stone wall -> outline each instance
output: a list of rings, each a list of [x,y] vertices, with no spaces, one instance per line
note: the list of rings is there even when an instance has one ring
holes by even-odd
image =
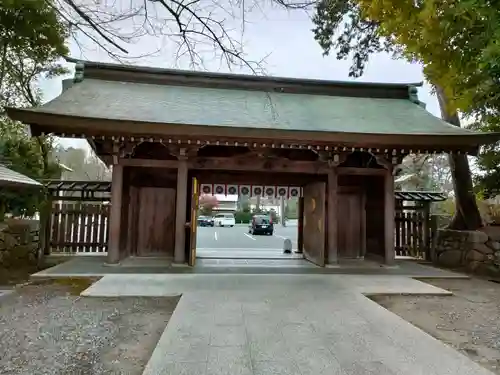
[[[485,227],[477,231],[460,231],[444,229],[438,230],[434,245],[433,260],[437,265],[452,268],[464,268],[470,272],[481,273],[500,273],[500,226]]]
[[[13,219],[8,219],[0,225],[0,266],[6,268],[14,267],[32,264],[36,266],[39,241],[39,221],[35,220]]]

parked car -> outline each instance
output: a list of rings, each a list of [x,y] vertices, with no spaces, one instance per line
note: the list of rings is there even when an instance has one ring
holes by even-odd
[[[223,213],[215,215],[214,220],[215,226],[224,227],[228,226],[229,227],[233,227],[235,224],[235,219],[234,214],[230,213]]]
[[[205,216],[199,216],[197,220],[197,222],[198,226],[203,227],[213,227],[214,225],[214,219],[213,217]]]
[[[254,215],[250,224],[249,229],[249,233],[253,235],[260,234],[273,235],[274,229],[274,225],[271,216],[265,215]]]

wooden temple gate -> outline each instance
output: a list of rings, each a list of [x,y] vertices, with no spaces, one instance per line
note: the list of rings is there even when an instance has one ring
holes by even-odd
[[[99,157],[113,169],[108,204],[103,198],[100,209],[90,207],[97,197],[85,201],[85,210],[74,206],[54,209],[51,220],[43,240],[46,252],[53,246],[62,251],[97,253],[108,249],[107,261],[114,265],[126,256],[170,256],[177,263],[194,263],[195,231],[193,224],[196,202],[196,182],[209,183],[208,179],[227,177],[226,183],[258,183],[265,186],[264,175],[273,185],[301,186],[304,193],[302,208],[306,219],[301,224],[299,234],[305,257],[316,264],[335,263],[340,259],[372,255],[389,264],[395,261],[395,250],[407,253],[428,242],[428,231],[422,230],[420,214],[408,217],[406,207],[395,222],[394,177],[406,155],[436,153],[477,154],[480,146],[500,141],[500,134],[475,132],[450,125],[426,112],[418,97],[418,84],[342,82],[171,70],[70,60],[75,64],[75,79],[66,79],[60,96],[41,106],[30,108],[5,108],[9,117],[29,125],[33,136],[48,134],[86,139]],[[82,233],[80,226],[100,225]],[[421,232],[424,240],[414,240]]]
[[[41,240],[45,254],[90,255],[107,255],[109,231],[109,222],[111,183],[104,181],[51,181],[46,183],[51,199],[51,209],[45,211],[44,215],[49,215],[48,219],[44,216]],[[445,200],[445,195],[439,192],[395,191],[395,255],[400,256],[408,256],[426,259],[436,229],[430,213],[430,203]],[[265,191],[273,188],[269,186],[228,184],[199,184],[192,187],[199,194],[233,194],[244,193],[252,195],[258,194],[260,188],[265,197],[271,195]],[[317,246],[324,249],[324,244],[309,243],[323,238],[318,232],[318,220],[314,226],[300,221],[299,247],[306,252],[308,247]],[[304,203],[299,186],[282,187],[288,196],[299,196],[299,206]],[[317,183],[310,187],[320,194],[325,185],[321,186]],[[311,231],[312,236],[306,236],[306,243],[304,243],[302,229]],[[194,195],[190,210],[197,205],[198,195]],[[341,205],[350,204],[348,195],[341,200]],[[299,211],[308,210],[315,211],[316,207],[306,206]],[[147,220],[139,218],[140,225],[150,225]],[[149,190],[143,192],[146,198],[153,196]],[[320,212],[318,219],[324,218],[325,212]],[[276,195],[279,196],[280,187],[275,187]],[[339,210],[346,212],[342,206]],[[194,232],[194,242],[196,237],[196,230]]]

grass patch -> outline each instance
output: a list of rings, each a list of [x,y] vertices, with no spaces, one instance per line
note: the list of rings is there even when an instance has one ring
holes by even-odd
[[[30,284],[37,285],[58,286],[63,288],[72,295],[80,295],[84,290],[88,288],[93,284],[101,278],[93,277],[68,277],[64,278],[55,278],[35,280]]]
[[[49,259],[44,259],[43,263],[38,265],[33,262],[32,263],[24,262],[20,262],[8,266],[0,265],[0,285],[9,286],[20,284],[24,283],[29,281],[32,274],[36,273],[64,262],[72,259],[68,257],[67,258]]]

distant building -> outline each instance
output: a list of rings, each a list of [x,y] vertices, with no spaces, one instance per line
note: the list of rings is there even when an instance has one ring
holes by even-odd
[[[214,210],[212,210],[214,214],[224,212],[233,213],[237,211],[238,205],[238,196],[234,196],[230,195],[227,196],[223,195],[216,195],[217,200],[218,202],[217,206],[212,209]]]

